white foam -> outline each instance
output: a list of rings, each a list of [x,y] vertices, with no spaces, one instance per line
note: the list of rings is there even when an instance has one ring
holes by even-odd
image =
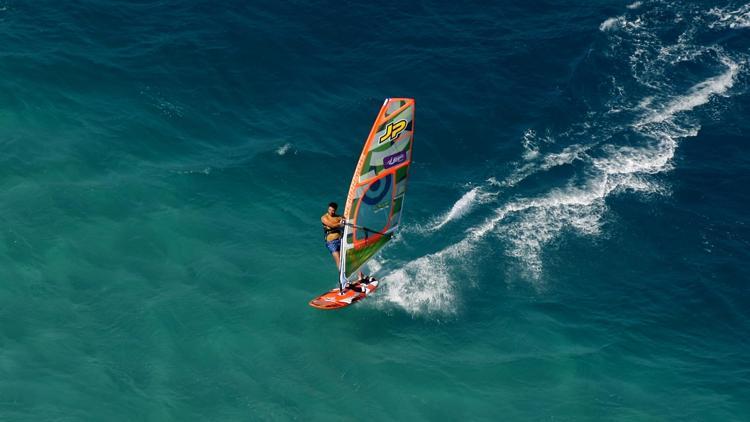
[[[501,182],[494,180],[489,183],[502,187],[513,187],[530,176],[537,173],[546,171],[559,166],[570,164],[585,157],[586,151],[591,148],[591,145],[585,145],[573,144],[556,153],[550,153],[545,155],[541,158],[524,164],[518,168],[510,175]]]
[[[461,218],[469,213],[477,205],[486,202],[494,196],[493,194],[485,192],[479,187],[474,187],[463,195],[460,199],[455,202],[449,211],[437,218],[435,223],[428,229],[432,231],[438,230],[450,222]]]
[[[556,153],[549,153],[542,155],[540,152],[541,143],[548,144],[555,144],[555,139],[549,135],[541,137],[532,129],[527,129],[524,134],[521,140],[522,145],[525,151],[523,157],[524,163],[516,163],[516,167],[514,171],[500,182],[496,177],[491,177],[486,180],[489,186],[504,188],[508,188],[513,187],[530,176],[534,174],[550,170],[555,167],[573,163],[575,161],[583,158],[592,145],[573,144]]]
[[[616,28],[624,26],[626,21],[622,15],[618,17],[612,17],[607,19],[600,24],[599,29],[604,32],[616,29]]]
[[[285,143],[285,144],[276,149],[276,154],[280,155],[278,156],[282,156],[284,155],[290,150],[292,146],[291,143]]]
[[[692,87],[687,95],[679,96],[673,99],[660,109],[653,110],[642,119],[636,123],[635,127],[643,127],[649,124],[663,122],[673,118],[677,113],[689,111],[708,102],[712,96],[725,94],[728,89],[732,87],[737,74],[740,68],[738,64],[723,56],[722,61],[727,67],[727,70],[723,73],[699,83]]]
[[[608,155],[591,160],[593,166],[606,174],[632,174],[636,173],[655,174],[666,170],[673,155],[677,144],[673,142],[659,142],[646,147],[634,147],[624,146],[618,147],[609,145],[602,148]]]
[[[454,313],[457,309],[455,289],[456,284],[450,275],[450,267],[445,260],[445,254],[438,253],[421,257],[392,272],[386,274],[382,277],[388,281],[383,286],[375,304],[380,305],[395,305],[412,314]]]
[[[540,288],[544,285],[540,282],[543,269],[542,253],[545,246],[567,227],[584,235],[594,235],[599,233],[600,221],[606,207],[602,198],[590,195],[586,192],[581,192],[582,196],[576,199],[575,203],[569,203],[564,199],[557,203],[557,198],[549,198],[549,202],[541,201],[533,207],[526,209],[513,223],[500,225],[497,231],[508,246],[505,254],[522,262],[528,279],[534,282],[536,287]]]
[[[642,6],[642,2],[640,1],[635,1],[627,6],[627,8],[632,10],[640,8]]]
[[[741,29],[750,28],[750,4],[746,4],[735,10],[728,10],[728,8],[722,8],[716,7],[709,10],[708,15],[717,16],[718,20],[709,23],[709,28],[720,28]]]
[[[522,144],[524,151],[523,158],[527,161],[537,157],[539,154],[539,147],[537,139],[536,132],[532,129],[527,129],[522,137]]]
[[[724,95],[732,87],[740,68],[736,63],[723,57],[722,62],[727,66],[727,70],[720,74],[695,85],[685,95],[677,96],[665,102],[663,106],[650,104],[642,108],[646,109],[645,115],[632,125],[633,129],[654,140],[647,148],[616,147],[610,147],[607,156],[594,162],[596,166],[610,173],[639,173],[654,174],[671,169],[671,161],[675,154],[679,139],[698,135],[700,127],[696,122],[683,119],[678,121],[681,115],[709,102],[713,96]]]
[[[504,188],[512,187],[533,174],[546,171],[559,166],[570,164],[577,160],[582,160],[586,158],[586,153],[593,145],[587,145],[573,144],[556,153],[550,153],[537,160],[524,164],[503,180],[499,182],[494,176],[487,179],[487,185]],[[476,206],[492,201],[500,192],[492,192],[482,187],[477,186],[465,193],[459,200],[455,202],[451,209],[436,219],[435,223],[426,228],[430,231],[434,231],[443,227],[450,222],[469,214]],[[530,137],[537,139],[536,133],[530,128],[524,135],[524,146]],[[547,137],[543,142],[552,143],[551,139]]]
[[[383,307],[395,305],[413,315],[446,314],[454,314],[459,308],[457,297],[458,280],[466,283],[466,278],[459,278],[457,272],[468,262],[475,245],[470,238],[466,238],[437,252],[425,255],[409,262],[399,268],[390,272],[381,273],[383,261],[371,260],[368,264],[383,280],[387,280],[374,302],[376,306]]]
[[[477,242],[490,233],[497,233],[510,245],[505,254],[522,260],[531,280],[539,281],[543,269],[541,255],[543,247],[556,237],[566,228],[572,229],[582,235],[598,235],[602,218],[606,209],[605,199],[614,192],[656,192],[660,190],[659,186],[625,170],[615,174],[604,171],[599,172],[582,187],[572,185],[566,188],[553,190],[543,196],[518,200],[497,209],[494,216],[488,219],[481,225],[471,230],[465,240],[471,243]],[[515,216],[511,221],[504,221],[511,215]]]
[[[642,99],[638,104],[638,108],[643,109],[648,109],[654,100],[655,99],[651,96],[647,96]]]

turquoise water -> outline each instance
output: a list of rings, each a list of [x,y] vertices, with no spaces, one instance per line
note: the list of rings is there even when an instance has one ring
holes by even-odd
[[[636,1],[499,3],[420,2],[413,4],[249,3],[82,1],[76,3],[0,1],[0,420],[618,420],[750,420],[750,305],[749,132],[750,5],[734,1],[692,2]],[[306,305],[311,298],[336,285],[336,270],[322,242],[319,218],[331,200],[343,203],[358,154],[384,97],[414,97],[417,102],[414,160],[401,233],[370,266],[384,282],[376,295],[343,311],[321,312]]]

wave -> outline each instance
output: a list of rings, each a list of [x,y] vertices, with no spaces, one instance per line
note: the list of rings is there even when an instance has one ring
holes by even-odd
[[[530,128],[525,131],[522,137],[521,142],[524,149],[523,159],[527,161],[531,160],[539,156],[540,148],[543,144],[550,144],[555,142],[548,134],[544,137],[540,137],[535,130]]]

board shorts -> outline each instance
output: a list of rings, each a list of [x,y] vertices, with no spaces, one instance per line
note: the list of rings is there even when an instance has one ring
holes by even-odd
[[[330,241],[326,241],[325,244],[327,248],[331,253],[338,252],[340,251],[341,243],[341,238]]]

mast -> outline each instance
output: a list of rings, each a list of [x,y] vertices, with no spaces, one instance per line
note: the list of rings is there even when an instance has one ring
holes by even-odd
[[[340,293],[342,293],[348,280],[345,275],[345,271],[346,259],[345,260],[346,252],[346,238],[349,230],[348,226],[344,226],[344,232],[341,239],[340,257],[339,270],[339,287]]]

